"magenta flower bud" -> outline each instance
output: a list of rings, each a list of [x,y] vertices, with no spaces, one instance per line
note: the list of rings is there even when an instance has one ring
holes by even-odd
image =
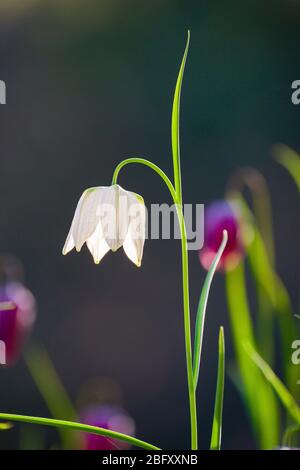
[[[14,363],[18,357],[35,320],[36,314],[35,300],[31,292],[18,282],[8,282],[0,285],[0,340],[4,346],[4,360],[5,364],[10,365]]]
[[[228,241],[219,264],[219,269],[234,269],[237,265],[244,254],[244,249],[241,238],[240,222],[238,218],[238,212],[236,208],[228,202],[224,200],[219,200],[210,204],[205,208],[204,223],[204,246],[199,252],[199,258],[203,267],[208,271],[222,241],[223,235],[223,230],[226,229],[228,234]]]
[[[81,418],[81,422],[85,424],[96,426],[133,436],[135,432],[135,424],[131,417],[122,409],[116,406],[104,405],[93,405],[95,406],[90,406],[84,409],[80,416]],[[126,442],[92,434],[84,433],[84,450],[125,450],[131,446]]]

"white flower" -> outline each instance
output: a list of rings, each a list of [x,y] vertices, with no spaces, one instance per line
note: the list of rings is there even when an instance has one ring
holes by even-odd
[[[82,195],[78,203],[69,233],[66,240],[63,250],[64,256],[75,247],[79,253],[85,241],[93,257],[97,265],[109,250],[115,251],[123,245],[124,250],[130,260],[138,266],[140,266],[142,257],[145,237],[145,228],[146,212],[144,202],[142,197],[132,192],[125,190],[118,185],[113,185],[109,187],[96,187],[87,189]]]

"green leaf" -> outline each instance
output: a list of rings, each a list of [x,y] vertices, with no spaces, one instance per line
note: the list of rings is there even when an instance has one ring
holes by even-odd
[[[171,127],[172,145],[173,162],[174,176],[174,180],[175,188],[179,202],[182,204],[181,174],[180,159],[180,134],[179,130],[180,118],[180,102],[182,82],[184,73],[185,65],[189,47],[190,37],[190,31],[188,31],[187,41],[185,50],[179,71],[174,94],[172,113],[172,123]]]
[[[225,248],[228,240],[228,234],[225,229],[223,232],[223,238],[220,246],[218,250],[207,274],[205,280],[201,293],[199,301],[196,319],[195,333],[194,350],[193,364],[194,378],[194,385],[196,390],[198,381],[201,358],[202,350],[204,327],[206,312],[207,303],[211,285],[217,267]]]
[[[108,437],[126,442],[132,445],[142,448],[152,450],[160,450],[159,448],[153,445],[141,440],[128,435],[107,429],[95,426],[88,425],[80,423],[63,420],[54,419],[39,417],[4,413],[0,413],[0,420],[5,420],[23,422],[32,424],[43,425],[52,427],[56,427],[60,429],[65,429],[78,431]]]
[[[282,144],[277,144],[279,145],[274,146],[273,151],[275,158],[279,163],[285,167],[292,177],[297,185],[299,191],[300,187],[300,158],[299,154],[294,151],[294,150],[287,146]]]
[[[213,422],[210,449],[213,450],[221,450],[222,424],[223,405],[224,389],[225,367],[225,349],[224,330],[221,326],[219,333],[219,340],[218,361],[218,365],[217,384],[215,402]]]
[[[266,379],[271,385],[281,401],[283,405],[292,418],[300,425],[300,408],[292,395],[284,384],[274,372],[268,364],[259,354],[256,350],[249,342],[244,343],[244,347],[248,355],[253,362],[260,370],[263,374]]]

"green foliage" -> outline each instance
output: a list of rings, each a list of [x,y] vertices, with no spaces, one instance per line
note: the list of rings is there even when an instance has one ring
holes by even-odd
[[[223,240],[207,273],[200,297],[199,302],[196,319],[195,335],[194,346],[194,357],[193,361],[194,379],[195,388],[197,387],[201,358],[203,339],[204,327],[208,298],[213,277],[225,248],[228,240],[228,234],[226,230],[224,230],[223,235]]]
[[[241,387],[243,395],[255,434],[258,438],[261,448],[266,449],[272,448],[278,444],[279,436],[279,419],[277,403],[273,392],[270,387],[262,378],[246,353],[243,345],[246,342],[254,346],[255,340],[254,329],[248,302],[245,278],[244,262],[241,262],[234,270],[226,273],[226,281],[227,301],[229,309],[232,333],[241,382]]]
[[[244,347],[247,354],[251,360],[262,373],[267,381],[269,382],[278,396],[286,410],[295,421],[300,426],[300,408],[292,395],[284,384],[274,372],[267,362],[261,357],[257,351],[249,342],[245,342]]]
[[[217,382],[215,402],[213,422],[211,439],[210,450],[221,450],[222,428],[223,401],[224,393],[225,366],[225,347],[224,330],[221,326],[219,333],[218,365]]]
[[[190,33],[188,30],[188,36],[186,46],[180,68],[176,84],[173,102],[172,115],[171,129],[172,145],[173,163],[174,173],[174,181],[175,189],[179,200],[181,204],[182,202],[181,174],[180,155],[180,133],[179,129],[180,123],[180,107],[181,91],[182,83],[186,61],[189,47],[190,37]]]

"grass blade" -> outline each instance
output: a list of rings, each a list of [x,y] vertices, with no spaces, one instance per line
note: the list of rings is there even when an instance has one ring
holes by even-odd
[[[289,414],[300,426],[300,408],[294,398],[284,384],[274,372],[268,364],[259,354],[252,345],[247,342],[243,344],[246,352],[255,365],[260,369],[266,379],[271,385]]]
[[[180,68],[176,84],[174,95],[172,113],[171,135],[172,139],[173,168],[174,170],[174,180],[175,188],[177,195],[178,199],[182,204],[181,174],[180,159],[180,134],[179,130],[180,120],[180,102],[182,82],[184,73],[185,65],[189,47],[190,37],[190,31],[188,31],[188,34],[186,46]]]
[[[10,421],[14,421],[23,422],[31,424],[43,425],[63,429],[73,430],[93,434],[99,435],[123,441],[135,446],[145,449],[152,450],[160,450],[159,448],[149,443],[125,434],[99,427],[84,424],[70,421],[23,415],[19,415],[6,413],[0,413],[0,420]]]
[[[202,351],[203,337],[205,318],[206,314],[206,310],[211,284],[218,264],[226,246],[228,239],[228,233],[224,229],[222,242],[207,274],[205,280],[200,296],[196,320],[195,332],[194,353],[193,361],[194,367],[194,385],[196,390],[198,381],[201,358]]]
[[[224,330],[221,326],[219,333],[219,339],[218,362],[217,387],[216,390],[215,404],[213,422],[210,450],[221,450],[222,425],[223,405],[224,389],[225,367],[225,349]]]

